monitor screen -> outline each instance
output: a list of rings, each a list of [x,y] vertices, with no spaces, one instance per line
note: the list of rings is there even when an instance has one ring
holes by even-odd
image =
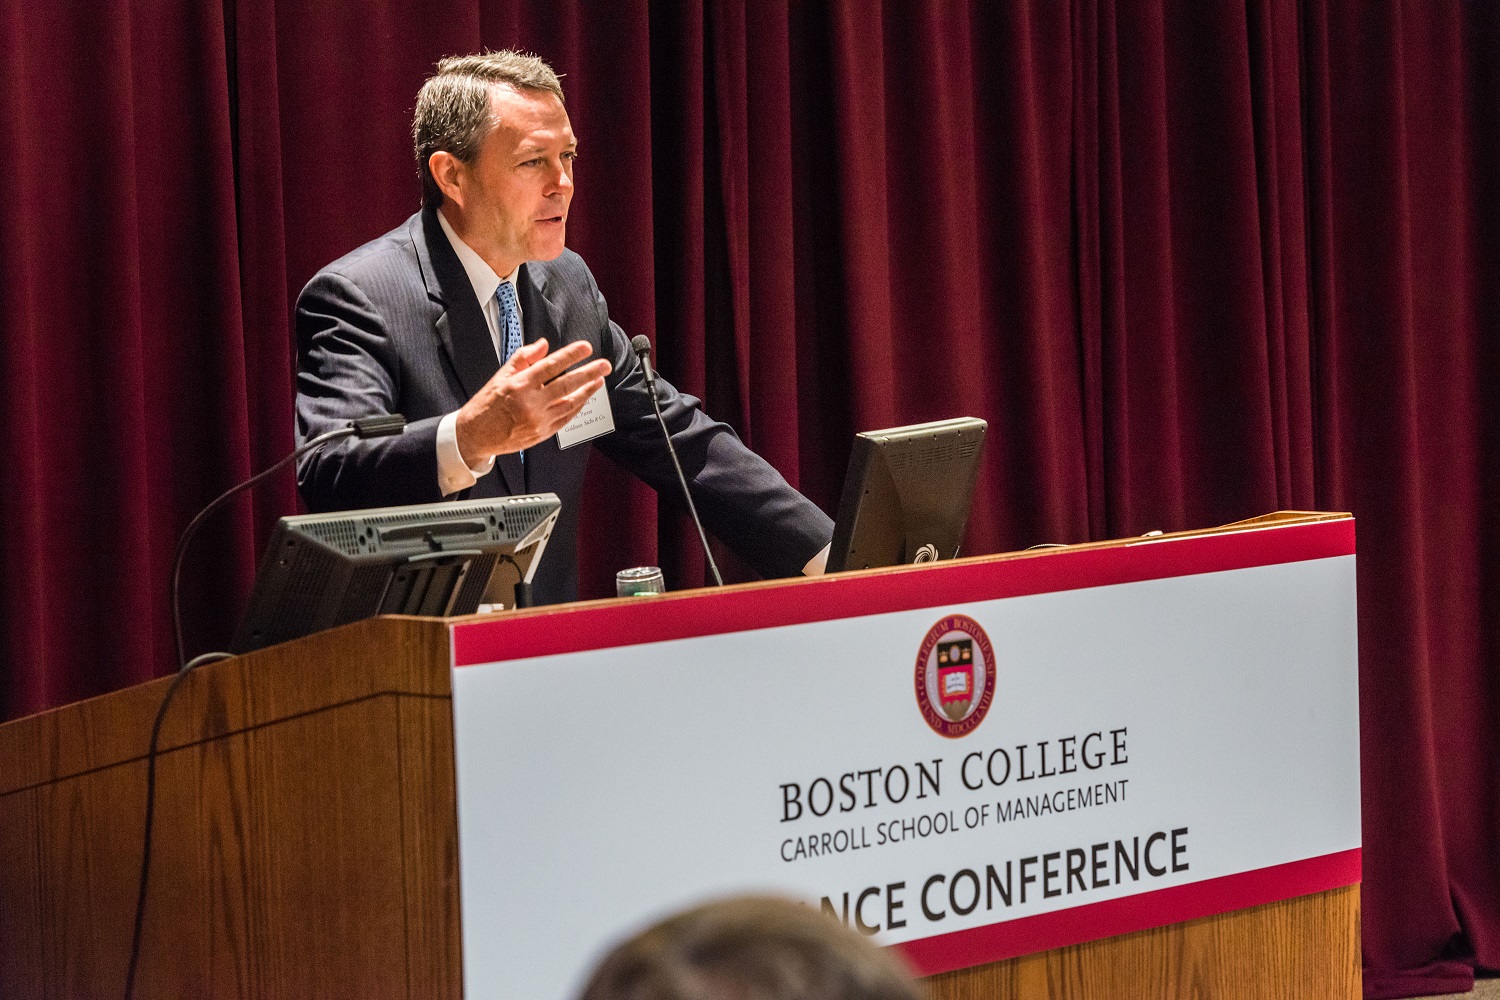
[[[267,546],[244,619],[230,648],[236,655],[371,616],[390,613],[443,616],[475,613],[481,603],[511,607],[516,583],[530,583],[562,505],[554,493],[296,516],[281,518]]]
[[[963,540],[987,424],[981,419],[966,417],[858,434],[855,438],[827,563],[827,572],[917,563],[956,558]]]

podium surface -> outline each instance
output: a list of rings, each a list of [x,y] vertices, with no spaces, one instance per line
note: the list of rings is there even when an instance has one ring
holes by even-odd
[[[1070,574],[1064,555],[1094,552],[1128,576],[1141,559],[1139,539],[812,580],[781,581],[651,599],[654,607],[612,601],[539,609],[486,619],[376,619],[203,668],[183,685],[162,730],[152,879],[137,995],[364,996],[463,996],[459,812],[454,757],[453,665],[464,657],[459,647],[507,636],[574,637],[590,622],[693,618],[725,633],[763,627],[767,613],[815,605],[830,589],[859,583],[861,602],[968,587],[976,580]],[[0,726],[0,996],[118,996],[124,979],[140,857],[147,738],[167,679]],[[1156,927],[1149,912],[1112,918],[1129,932],[935,974],[934,997],[1139,997],[1184,994],[1231,997],[1355,997],[1359,990],[1357,840],[1352,852],[1303,875],[1305,892],[1296,892],[1296,871],[1273,886],[1242,881],[1239,899],[1273,899]],[[1239,549],[1258,550],[1282,531],[1320,526],[1329,559],[1352,549],[1352,521],[1341,515],[1284,515],[1274,519],[1163,540],[1236,536]],[[1061,911],[1052,924],[1076,935],[1079,918]],[[934,972],[933,958],[909,951],[920,968]],[[1297,823],[1282,814],[1267,823]]]

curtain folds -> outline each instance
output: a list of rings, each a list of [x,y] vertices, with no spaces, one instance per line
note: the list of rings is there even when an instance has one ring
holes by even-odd
[[[619,324],[653,338],[661,367],[827,510],[833,510],[854,431],[968,413],[991,425],[967,552],[1221,524],[1283,507],[1351,510],[1358,516],[1367,997],[1465,989],[1476,969],[1500,969],[1500,634],[1500,524],[1487,501],[1500,485],[1500,345],[1500,199],[1490,181],[1500,156],[1500,11],[1484,3],[1367,4],[1359,0],[871,2],[448,0],[330,5],[301,0],[26,5],[0,0],[0,157],[11,168],[0,208],[0,651],[0,719],[104,692],[172,669],[166,581],[177,533],[207,500],[292,447],[292,301],[318,267],[395,225],[420,203],[408,132],[415,92],[437,57],[487,46],[534,49],[562,71],[581,154],[569,243],[588,260]],[[584,590],[607,595],[616,568],[658,561],[675,587],[702,582],[701,556],[677,506],[596,460],[584,512]],[[210,524],[187,568],[188,646],[198,652],[228,641],[270,524],[297,504],[289,476]]]

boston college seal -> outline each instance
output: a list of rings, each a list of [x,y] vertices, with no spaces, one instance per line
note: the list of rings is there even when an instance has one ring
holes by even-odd
[[[956,738],[966,735],[978,726],[989,710],[995,689],[995,661],[990,640],[979,624],[967,616],[953,614],[937,622],[926,634],[917,657],[914,677],[917,702],[925,720],[934,731],[945,737]]]

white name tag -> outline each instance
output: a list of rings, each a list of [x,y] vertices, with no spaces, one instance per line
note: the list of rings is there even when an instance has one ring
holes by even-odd
[[[574,420],[558,432],[557,439],[559,449],[566,449],[581,443],[587,442],[614,431],[614,422],[607,389],[601,387],[587,402]]]

